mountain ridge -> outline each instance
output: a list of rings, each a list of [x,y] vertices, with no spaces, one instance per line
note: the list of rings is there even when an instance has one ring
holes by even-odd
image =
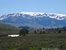
[[[7,15],[15,16],[24,15],[35,16],[33,17],[39,16],[37,17],[42,16],[49,16],[51,18],[54,18],[58,20],[63,20],[59,18],[66,18],[66,14],[61,14],[53,13],[49,13],[37,12],[19,12],[17,13],[13,13],[5,15],[2,16],[9,16]],[[3,19],[1,15],[0,18],[1,21]],[[6,18],[8,17],[3,17]],[[53,16],[54,16],[55,17],[53,17]]]
[[[66,25],[66,15],[64,14],[51,13],[47,13],[35,12],[20,12],[16,13],[13,13],[1,16],[0,17],[0,22],[1,22],[14,25],[17,26],[25,26],[38,27],[47,27],[45,28],[50,27],[65,27]]]

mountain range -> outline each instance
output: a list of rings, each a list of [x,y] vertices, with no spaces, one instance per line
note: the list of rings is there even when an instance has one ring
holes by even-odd
[[[44,28],[42,27],[46,28],[50,28],[61,27],[66,27],[66,15],[64,14],[51,13],[47,13],[35,12],[19,12],[17,13],[12,13],[5,15],[0,16],[0,22],[3,23],[4,23],[12,25],[19,27],[20,26],[26,26],[40,28]]]

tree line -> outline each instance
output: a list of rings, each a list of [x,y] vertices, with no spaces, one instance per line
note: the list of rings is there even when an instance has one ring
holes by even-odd
[[[50,29],[42,28],[37,29],[33,28],[25,27],[21,27],[19,33],[20,36],[24,36],[28,34],[48,34],[55,33],[53,34],[58,33],[56,34],[65,33],[66,31],[66,27],[58,28],[48,28]]]

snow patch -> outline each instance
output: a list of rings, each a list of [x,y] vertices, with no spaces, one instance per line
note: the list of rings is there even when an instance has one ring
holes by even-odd
[[[20,35],[8,35],[8,37],[18,37]]]

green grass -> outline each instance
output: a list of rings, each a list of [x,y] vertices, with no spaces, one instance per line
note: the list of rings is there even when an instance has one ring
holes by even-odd
[[[0,35],[4,35],[7,34],[5,35],[15,33],[19,33],[19,29],[16,27],[11,25],[5,24],[0,23]]]
[[[24,50],[23,48],[30,48],[30,50],[38,50],[38,48],[60,48],[60,49],[63,49],[63,50],[66,49],[66,31],[62,31],[61,33],[58,33],[58,32],[53,32],[53,31],[50,32],[50,31],[46,31],[46,33],[43,34],[43,33],[41,34],[39,33],[39,34],[35,34],[35,33],[33,34],[33,32],[31,31],[32,33],[30,33],[24,36],[20,36],[20,37],[14,37],[13,39],[12,37],[4,37],[4,36],[3,37],[0,37],[0,50],[19,50],[19,49],[23,49]],[[16,34],[19,33],[19,31],[21,29],[17,28],[15,26],[7,25],[7,24],[0,24],[0,35],[8,35],[8,34],[14,34],[14,33]],[[39,31],[38,31],[39,32]],[[25,50],[26,50],[26,49]]]
[[[54,35],[48,34],[40,34],[42,35],[37,34],[39,35],[35,35],[27,36],[27,35],[23,37],[12,38],[10,37],[0,37],[0,47],[3,48],[31,48],[29,47],[36,48],[66,48],[66,35],[61,35],[63,34],[59,35],[61,34],[54,34],[56,35],[52,34]]]

